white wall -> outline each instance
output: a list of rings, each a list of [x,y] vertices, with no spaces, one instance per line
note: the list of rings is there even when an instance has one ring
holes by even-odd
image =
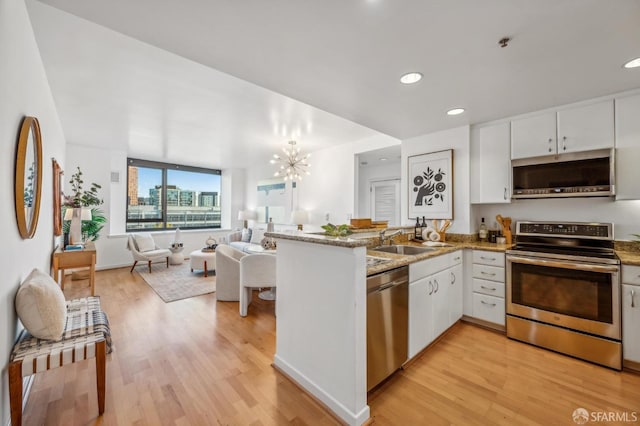
[[[348,223],[350,217],[354,217],[356,209],[356,199],[357,171],[355,154],[399,144],[400,140],[381,134],[376,136],[313,152],[310,159],[311,167],[311,176],[306,176],[297,184],[296,195],[293,196],[293,209],[300,209],[307,210],[310,214],[310,224],[305,227],[305,231],[316,231],[321,230],[320,226],[329,222],[336,224]],[[272,178],[276,167],[267,163],[263,165],[258,165],[248,170],[245,188],[246,193],[245,204],[248,208],[255,208],[257,204],[257,181]],[[304,147],[301,143],[301,151],[305,153]],[[288,184],[287,190],[291,191]]]
[[[456,128],[442,131],[409,139],[402,141],[401,178],[401,217],[404,225],[412,225],[414,221],[408,220],[407,165],[408,157],[410,156],[445,150],[453,148],[454,190],[454,207],[452,225],[447,232],[465,234],[470,233],[470,177],[469,173],[470,163],[469,153],[470,147],[470,129],[468,125]]]
[[[65,159],[65,140],[56,110],[25,5],[24,0],[0,0],[0,101],[0,185],[2,197],[0,204],[0,222],[2,226],[2,254],[0,264],[3,276],[0,282],[0,363],[2,370],[0,381],[0,424],[6,425],[10,415],[6,368],[11,350],[21,327],[15,314],[14,299],[18,286],[35,266],[49,273],[51,254],[57,241],[53,236],[52,197],[52,156],[63,164]],[[14,168],[18,130],[24,115],[37,116],[41,127],[43,155],[43,168],[41,202],[38,226],[33,239],[24,240],[19,236],[15,217],[13,192],[14,180]]]

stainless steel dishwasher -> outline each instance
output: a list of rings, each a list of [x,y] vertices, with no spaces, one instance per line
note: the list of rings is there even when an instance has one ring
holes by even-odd
[[[367,390],[370,390],[398,369],[407,360],[408,342],[408,268],[406,266],[367,277]]]

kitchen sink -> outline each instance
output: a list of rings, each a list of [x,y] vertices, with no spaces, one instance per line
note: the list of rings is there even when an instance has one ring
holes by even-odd
[[[437,250],[436,248],[430,247],[422,247],[403,245],[387,245],[375,247],[371,250],[376,251],[405,255],[413,255],[430,252]]]

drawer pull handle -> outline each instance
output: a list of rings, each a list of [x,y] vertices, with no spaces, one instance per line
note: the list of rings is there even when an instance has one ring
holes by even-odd
[[[428,295],[432,295],[433,293],[433,289],[434,289],[433,285],[431,281],[428,282],[429,287],[429,291]]]
[[[461,259],[459,256],[457,257],[456,258],[455,256],[454,261],[457,261]]]
[[[489,273],[484,271],[479,272],[483,275],[491,276],[495,276],[497,274],[493,273]]]
[[[495,304],[497,303],[488,303],[483,300],[481,300],[481,303],[485,305],[492,306],[492,307],[497,305]]]
[[[479,257],[483,260],[487,260],[494,261],[497,259],[495,258],[491,258],[483,256],[481,256]]]
[[[456,275],[452,272],[450,272],[451,276],[451,285],[454,285],[456,281]]]
[[[437,293],[439,289],[439,284],[437,280],[435,279],[434,278],[435,288],[435,293]]]
[[[490,288],[483,285],[481,285],[481,288],[487,290],[496,291],[496,288]]]
[[[635,294],[635,290],[633,289],[632,288],[630,292],[631,300],[631,307],[634,308],[635,306],[634,298]]]

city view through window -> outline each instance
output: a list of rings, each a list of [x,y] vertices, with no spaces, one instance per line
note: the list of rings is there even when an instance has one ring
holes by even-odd
[[[191,228],[221,228],[220,194],[221,174],[219,170],[202,169],[129,159],[127,201],[127,230]]]

